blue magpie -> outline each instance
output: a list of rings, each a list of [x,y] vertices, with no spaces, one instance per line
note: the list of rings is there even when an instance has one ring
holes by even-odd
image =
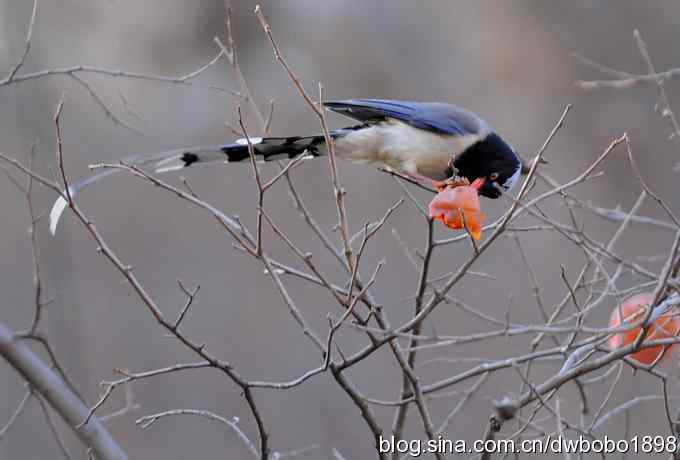
[[[501,195],[499,188],[508,191],[516,184],[522,171],[522,163],[515,150],[498,135],[488,123],[476,114],[451,104],[371,99],[354,99],[339,101],[329,101],[324,104],[328,109],[358,121],[358,125],[330,131],[338,157],[356,162],[386,167],[421,181],[426,178],[435,182],[446,180],[471,182],[481,179],[480,195],[493,199]],[[155,163],[155,170],[159,173],[177,170],[205,163],[245,161],[249,158],[248,140],[242,139],[232,144],[176,150],[127,158],[126,162],[140,166]],[[321,156],[327,153],[324,135],[309,136],[250,138],[255,154],[265,161],[296,157],[300,155]],[[60,216],[67,204],[62,196],[55,204],[50,214],[50,230],[54,233]],[[72,184],[69,189],[72,195],[93,182],[117,170],[108,170]]]

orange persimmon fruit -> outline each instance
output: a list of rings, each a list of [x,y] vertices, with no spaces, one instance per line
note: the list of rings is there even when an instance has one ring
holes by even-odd
[[[440,191],[429,204],[429,217],[440,221],[452,229],[467,229],[474,239],[479,240],[481,236],[481,231],[485,216],[481,210],[478,189],[484,183],[481,178],[469,185],[463,185],[452,187],[447,187]]]
[[[641,321],[644,317],[653,299],[653,293],[645,292],[628,297],[621,305],[612,311],[609,323],[609,327],[617,327],[624,323],[633,323]],[[680,331],[680,318],[676,309],[672,307],[657,318],[647,332],[645,340],[657,340],[676,336]],[[673,345],[669,347],[657,346],[645,348],[629,356],[640,363],[648,365],[654,363],[662,353],[664,348],[669,348],[666,352],[664,358],[669,356],[676,347]],[[608,339],[608,344],[611,349],[616,349],[633,343],[640,332],[641,327],[639,326],[627,331],[614,334]]]

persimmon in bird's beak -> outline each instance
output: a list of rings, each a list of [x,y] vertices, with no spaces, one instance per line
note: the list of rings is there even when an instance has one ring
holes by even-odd
[[[484,179],[477,179],[470,185],[463,185],[455,187],[448,187],[440,191],[429,204],[429,217],[440,221],[452,229],[466,229],[473,238],[477,240],[481,239],[481,230],[485,215],[481,211],[478,190],[484,183]]]

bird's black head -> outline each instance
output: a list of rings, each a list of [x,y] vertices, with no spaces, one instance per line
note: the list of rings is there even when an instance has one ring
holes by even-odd
[[[479,141],[471,145],[455,159],[454,164],[458,171],[458,175],[465,177],[471,182],[480,178],[484,178],[484,183],[479,189],[479,194],[492,199],[498,198],[501,194],[497,186],[506,191],[510,190],[517,182],[521,172],[521,162],[514,149],[495,133],[491,132]]]

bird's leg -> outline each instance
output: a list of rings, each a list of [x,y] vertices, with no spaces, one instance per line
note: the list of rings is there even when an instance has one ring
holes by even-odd
[[[413,171],[397,171],[387,166],[379,167],[379,170],[400,178],[429,190],[435,189],[437,191],[441,191],[447,188],[452,188],[464,185],[469,185],[470,183],[468,179],[454,174],[449,178],[442,181],[436,180]]]
[[[405,175],[414,181],[419,182],[417,183],[425,184],[440,191],[448,187],[447,180],[443,181],[435,180],[429,177],[420,174],[416,172],[404,172],[404,176]]]
[[[383,166],[378,168],[378,170],[389,174],[411,183],[431,192],[436,192],[437,190],[435,188],[432,180],[428,178],[424,178],[424,176],[420,176],[420,178],[413,177],[410,173],[404,172],[399,172],[387,166]],[[423,180],[423,178],[427,180]]]
[[[454,175],[443,181],[432,181],[437,183],[436,188],[441,191],[447,188],[453,188],[461,186],[466,186],[470,185],[470,181],[466,178],[458,175]]]
[[[470,184],[469,180],[466,178],[455,174],[448,178],[442,181],[433,179],[415,172],[404,172],[403,174],[412,180],[418,183],[425,184],[440,191],[441,191],[447,188],[454,188],[456,187]]]

